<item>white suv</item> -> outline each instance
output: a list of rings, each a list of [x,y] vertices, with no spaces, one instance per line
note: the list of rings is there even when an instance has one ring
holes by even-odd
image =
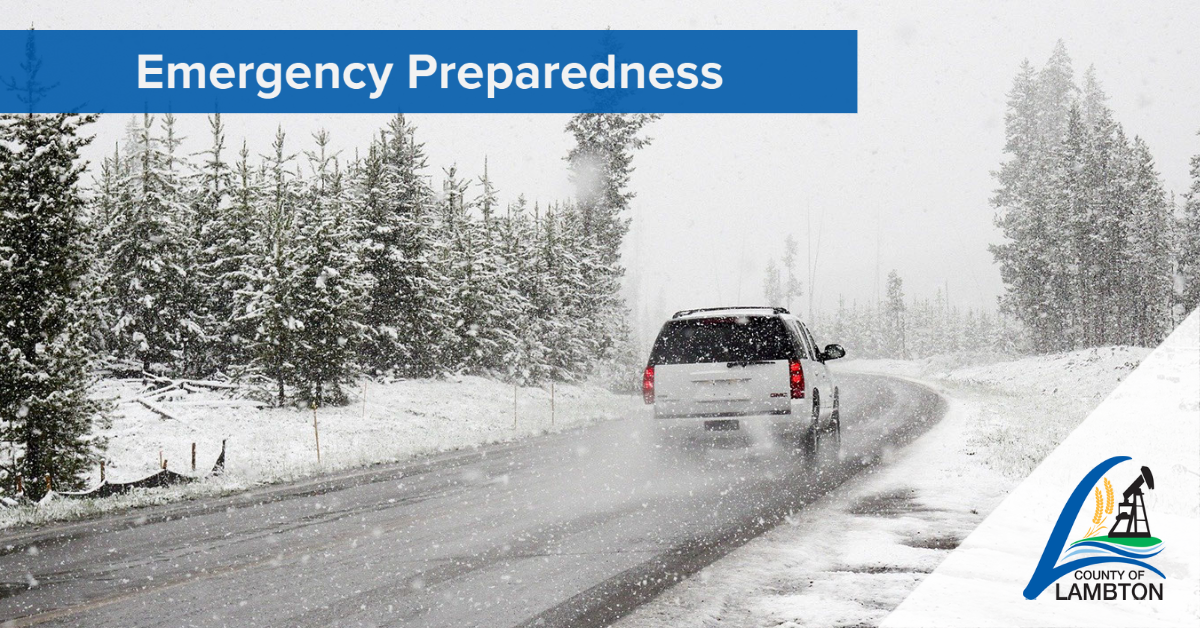
[[[745,432],[752,440],[766,436],[812,444],[820,431],[828,430],[840,444],[839,390],[826,362],[845,356],[843,347],[834,343],[820,349],[807,327],[784,308],[758,307],[732,307],[680,311],[664,324],[656,340],[643,375],[644,403],[653,405],[656,431],[669,437],[713,437],[734,435],[729,432]]]

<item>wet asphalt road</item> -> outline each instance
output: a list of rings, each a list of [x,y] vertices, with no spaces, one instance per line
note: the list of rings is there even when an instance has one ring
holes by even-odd
[[[126,515],[0,535],[0,625],[159,626],[512,626],[604,626],[779,522],[877,461],[881,453],[917,437],[941,416],[944,402],[930,390],[898,379],[842,374],[842,447],[837,456],[828,440],[812,455],[758,447],[677,451],[654,449],[641,418],[609,422],[576,431],[256,490],[240,495],[145,509]]]

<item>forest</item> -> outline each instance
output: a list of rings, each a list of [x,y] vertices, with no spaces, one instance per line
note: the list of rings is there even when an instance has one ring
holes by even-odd
[[[576,142],[565,160],[575,186],[575,198],[543,206],[517,199],[501,207],[484,163],[478,180],[469,180],[451,165],[434,184],[416,127],[398,113],[351,159],[333,151],[325,131],[297,143],[280,128],[264,151],[229,145],[220,115],[210,116],[208,148],[195,155],[183,154],[174,116],[136,115],[115,151],[100,163],[93,184],[86,185],[79,150],[90,141],[85,130],[95,115],[0,115],[0,306],[6,325],[0,339],[0,441],[10,444],[0,466],[0,483],[10,488],[16,476],[54,475],[54,486],[73,487],[100,447],[94,428],[109,408],[87,392],[96,377],[169,377],[233,381],[273,404],[312,407],[346,402],[345,386],[363,375],[384,379],[476,374],[525,385],[613,376],[636,371],[621,289],[620,245],[627,230],[628,180],[634,152],[649,141],[640,134],[655,115],[575,115],[565,128]]]
[[[1200,153],[1190,160],[1191,187],[1178,198],[1166,189],[1146,141],[1128,134],[1115,115],[1092,66],[1077,80],[1066,48],[1060,40],[1042,68],[1023,62],[1008,94],[1005,116],[1005,159],[993,173],[998,186],[990,202],[1001,239],[990,248],[1006,289],[993,308],[964,309],[954,305],[940,289],[933,298],[906,298],[902,278],[894,269],[886,278],[886,293],[873,303],[849,302],[840,297],[836,311],[817,314],[818,327],[862,357],[916,358],[963,351],[1010,355],[1048,353],[1108,345],[1157,346],[1200,302]],[[795,269],[798,252],[794,240],[787,240],[780,262],[769,262],[763,288],[772,304],[782,305],[803,291]]]

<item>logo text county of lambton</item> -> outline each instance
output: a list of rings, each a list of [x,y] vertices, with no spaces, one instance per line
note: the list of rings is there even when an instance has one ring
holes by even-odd
[[[1022,595],[1029,600],[1036,599],[1046,588],[1065,575],[1099,564],[1114,563],[1139,567],[1165,578],[1162,572],[1145,561],[1163,551],[1163,541],[1151,535],[1143,496],[1145,490],[1154,490],[1154,479],[1149,467],[1142,466],[1139,474],[1122,494],[1122,501],[1116,505],[1112,484],[1104,475],[1115,466],[1131,458],[1127,456],[1114,456],[1094,467],[1078,484],[1063,507],[1036,568]],[[1120,599],[1126,599],[1131,589],[1133,599],[1162,599],[1162,583],[1107,583],[1082,586],[1073,583],[1070,596],[1057,599],[1113,599],[1120,586]],[[1126,572],[1122,570],[1096,570],[1076,573],[1077,579],[1110,579],[1112,575],[1121,578]],[[1069,542],[1072,529],[1085,508],[1090,520],[1082,538]],[[1117,512],[1109,527],[1109,518],[1113,513],[1115,505]],[[1131,577],[1145,572],[1129,570]],[[1090,497],[1095,505],[1088,503]]]

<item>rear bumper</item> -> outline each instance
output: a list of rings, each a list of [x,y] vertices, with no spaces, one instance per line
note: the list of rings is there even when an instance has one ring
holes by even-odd
[[[661,416],[649,411],[651,428],[660,439],[717,441],[726,440],[756,440],[796,436],[811,427],[811,415],[781,414],[733,414],[682,416]],[[736,422],[736,429],[730,429],[732,422]]]
[[[698,421],[718,419],[743,419],[756,422],[779,423],[808,423],[812,418],[812,403],[806,399],[792,399],[782,407],[766,404],[747,407],[743,401],[733,404],[712,404],[698,412],[694,404],[679,404],[668,401],[658,401],[647,408],[656,421]]]

